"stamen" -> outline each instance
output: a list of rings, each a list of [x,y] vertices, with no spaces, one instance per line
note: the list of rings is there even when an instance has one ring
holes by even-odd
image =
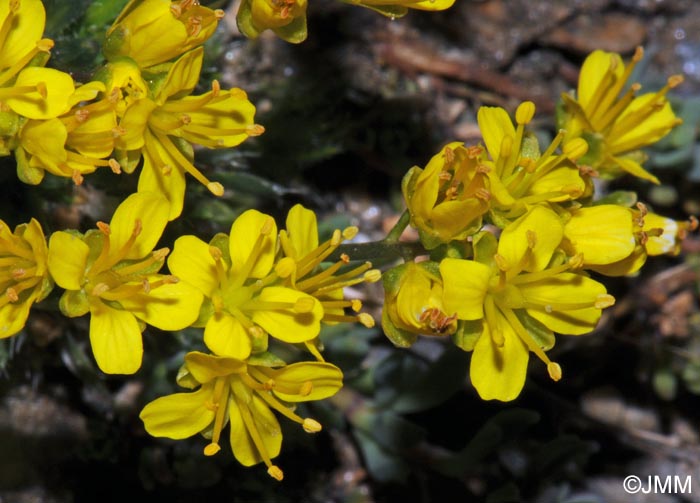
[[[310,433],[315,433],[319,432],[323,428],[321,424],[314,420],[309,418],[305,418],[302,425],[305,432]]]

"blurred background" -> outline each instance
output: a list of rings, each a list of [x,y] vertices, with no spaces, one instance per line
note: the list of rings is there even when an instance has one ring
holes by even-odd
[[[311,437],[295,425],[282,423],[285,441],[277,463],[286,473],[282,484],[271,479],[262,466],[241,468],[226,447],[212,459],[202,456],[203,440],[198,437],[178,442],[148,437],[137,414],[153,398],[177,391],[174,379],[185,352],[203,347],[199,329],[165,334],[149,327],[144,337],[145,363],[135,376],[106,376],[95,367],[88,340],[87,319],[64,319],[57,310],[57,291],[35,309],[24,332],[0,343],[0,502],[114,502],[137,497],[176,502],[196,501],[358,503],[458,501],[572,503],[700,501],[700,240],[697,233],[686,240],[680,257],[652,257],[637,277],[604,280],[618,303],[605,312],[596,332],[576,338],[560,337],[550,354],[564,369],[564,378],[555,384],[535,358],[523,394],[512,403],[482,402],[468,381],[469,356],[445,340],[423,338],[410,349],[395,349],[378,328],[343,327],[324,330],[325,357],[345,372],[345,387],[337,396],[304,412],[323,423],[324,431]],[[609,189],[633,190],[656,212],[679,219],[700,214],[700,3],[689,0],[459,0],[447,12],[414,12],[394,21],[369,10],[330,0],[309,0],[307,41],[291,46],[268,33],[253,41],[243,38],[234,24],[238,1],[201,2],[228,13],[207,45],[201,88],[208,89],[212,79],[247,91],[266,133],[228,151],[196,151],[196,164],[228,189],[223,198],[214,198],[200,185],[189,182],[183,216],[167,227],[162,246],[187,233],[209,240],[216,232],[228,232],[232,220],[245,209],[258,208],[281,221],[296,202],[318,211],[324,233],[349,225],[360,226],[357,242],[381,239],[403,211],[400,178],[414,165],[422,166],[448,141],[480,142],[475,113],[481,105],[498,105],[512,111],[522,100],[534,100],[538,111],[532,126],[544,138],[553,136],[556,105],[561,93],[575,88],[581,62],[594,49],[620,52],[626,60],[640,44],[647,54],[633,76],[647,91],[661,88],[670,74],[682,74],[686,81],[672,92],[672,105],[685,122],[649,152],[647,167],[662,181],[657,187],[631,178],[617,181]],[[12,158],[0,158],[0,216],[10,227],[36,216],[47,233],[71,227],[83,231],[108,218],[120,200],[135,189],[136,177],[96,172],[81,186],[49,176],[36,188],[18,182]],[[100,46],[104,32],[125,0],[46,0],[47,36],[56,42],[49,65],[70,72],[76,81],[86,81],[101,63]],[[692,491],[686,494],[626,494],[621,481],[629,475],[692,476]],[[383,292],[377,283],[354,292],[379,321]]]

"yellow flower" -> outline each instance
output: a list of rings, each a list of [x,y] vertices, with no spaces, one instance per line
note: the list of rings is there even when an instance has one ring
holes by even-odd
[[[630,63],[625,66],[619,54],[596,50],[587,57],[581,69],[576,97],[566,94],[562,95],[564,112],[561,127],[566,130],[566,140],[582,137],[589,143],[590,151],[580,161],[588,164],[602,176],[615,177],[624,172],[659,184],[657,178],[642,167],[645,156],[639,149],[655,143],[681,122],[675,115],[666,97],[668,91],[682,82],[682,76],[676,75],[669,78],[666,86],[656,92],[636,96],[641,87],[637,82],[625,89],[634,67],[643,58],[643,49],[638,47]]]
[[[409,8],[414,9],[430,11],[435,11],[444,10],[452,6],[456,0],[342,0],[346,3],[369,8],[387,16],[394,17],[400,17],[406,14]]]
[[[481,149],[477,147],[466,148],[462,143],[454,142],[446,146],[430,160],[425,169],[414,167],[405,175],[402,184],[403,195],[411,217],[411,225],[418,230],[422,243],[429,249],[454,240],[462,240],[475,232],[481,227],[483,214],[489,210],[488,169],[484,167],[480,160]]]
[[[167,248],[151,251],[158,241],[167,222],[167,201],[157,194],[136,193],[130,196],[118,206],[109,225],[99,222],[97,230],[88,231],[85,235],[66,231],[54,232],[49,241],[48,268],[58,285],[66,290],[60,301],[60,309],[66,316],[73,317],[90,313],[90,340],[97,364],[103,372],[113,374],[130,374],[136,372],[141,365],[143,349],[141,332],[143,322],[164,330],[179,330],[192,324],[197,318],[202,300],[201,293],[187,284],[170,275],[158,274],[168,252]]]
[[[215,80],[211,91],[200,96],[189,96],[198,81],[202,62],[203,50],[199,48],[185,54],[174,63],[152,98],[135,99],[126,109],[119,125],[123,134],[117,140],[117,148],[125,151],[118,157],[132,159],[130,163],[121,163],[135,166],[133,160],[143,154],[144,161],[137,190],[147,192],[159,192],[165,195],[170,203],[170,221],[181,214],[185,187],[185,173],[189,173],[216,195],[221,196],[225,190],[220,183],[208,180],[192,163],[193,154],[191,144],[198,144],[210,148],[226,148],[238,145],[250,136],[261,134],[265,130],[253,122],[255,108],[249,101],[245,92],[236,88],[226,91],[220,89]]]
[[[270,29],[283,40],[294,43],[299,43],[305,40],[307,35],[307,24],[306,20],[307,0],[242,0],[241,4],[237,13],[237,24],[240,30],[246,37],[255,38],[263,31]]]
[[[221,9],[213,10],[200,4],[195,0],[184,0],[171,2],[170,0],[131,0],[124,8],[107,33],[103,49],[108,60],[112,61],[125,55],[133,59],[142,69],[170,61],[190,50],[202,45],[215,31],[219,20],[223,18],[224,13]]]
[[[516,111],[515,116],[517,127],[514,126],[506,111],[499,107],[481,107],[478,112],[477,119],[490,159],[483,158],[484,169],[488,174],[491,196],[491,216],[495,223],[501,227],[509,221],[523,214],[530,206],[544,202],[555,203],[570,201],[583,195],[586,188],[585,180],[581,177],[575,161],[588,150],[586,143],[578,138],[564,144],[562,153],[555,154],[564,136],[563,132],[559,133],[545,151],[541,154],[536,138],[525,130],[525,126],[532,120],[536,109],[532,102],[523,102]]]
[[[452,335],[457,329],[457,317],[446,313],[443,304],[443,283],[437,262],[424,262],[416,263],[411,262],[392,268],[383,274],[385,297],[382,316],[382,327],[385,333],[396,346],[409,346],[416,340],[416,334],[437,336]]]
[[[560,380],[561,370],[558,364],[551,362],[544,352],[554,345],[554,333],[577,335],[593,331],[600,317],[602,308],[612,305],[615,299],[607,294],[604,286],[584,275],[570,272],[580,265],[580,257],[561,262],[555,255],[555,251],[560,245],[564,232],[560,219],[553,211],[543,206],[537,206],[504,229],[494,253],[487,253],[496,247],[491,239],[480,240],[487,251],[476,249],[476,255],[481,261],[446,258],[440,264],[440,273],[445,280],[443,302],[446,312],[456,313],[458,319],[477,324],[470,371],[471,381],[482,398],[508,401],[517,397],[523,387],[530,352],[534,352],[545,363],[552,379]]]
[[[112,153],[118,133],[114,104],[108,100],[101,100],[90,104],[80,106],[57,118],[41,121],[28,119],[19,131],[17,148],[15,154],[20,179],[26,183],[37,184],[42,181],[45,171],[57,176],[71,177],[77,185],[82,183],[83,175],[94,172],[98,167],[108,167],[117,173],[122,170],[115,159],[105,159]],[[98,89],[103,89],[101,83],[91,83]],[[85,94],[88,90],[83,90],[80,94]]]
[[[18,225],[13,234],[5,223],[0,220],[0,288],[4,294],[0,298],[0,339],[14,335],[24,327],[30,311],[31,306],[45,298],[54,287],[48,273],[47,262],[47,245],[41,226],[34,218],[29,223]]]
[[[0,88],[5,86],[40,52],[44,52],[48,59],[48,51],[53,47],[53,42],[49,39],[42,39],[45,22],[45,11],[41,0],[6,0],[0,3]]]
[[[374,326],[374,321],[370,315],[363,313],[356,315],[346,315],[344,310],[348,308],[357,313],[363,307],[359,299],[345,299],[343,289],[360,283],[379,281],[381,274],[379,270],[371,268],[371,263],[367,262],[350,269],[343,269],[350,261],[350,257],[343,255],[340,260],[325,267],[320,266],[338,247],[345,240],[352,239],[358,232],[357,227],[349,227],[341,231],[336,229],[329,240],[319,244],[317,220],[314,212],[298,204],[288,211],[285,230],[280,231],[280,242],[284,257],[275,265],[275,270],[281,278],[286,278],[285,286],[301,291],[317,299],[323,307],[323,322],[329,324],[358,321],[368,327]]]
[[[251,353],[266,350],[268,334],[284,342],[295,343],[308,341],[319,335],[323,306],[311,296],[292,288],[278,286],[279,278],[273,269],[277,243],[277,229],[273,218],[254,210],[247,210],[233,222],[229,236],[217,235],[209,245],[195,236],[182,236],[175,242],[174,251],[167,261],[171,272],[200,291],[206,299],[197,325],[204,326],[204,342],[214,354],[245,360]]]
[[[286,402],[296,403],[323,399],[334,395],[342,386],[342,372],[332,364],[321,362],[300,362],[277,368],[256,365],[232,358],[190,352],[185,357],[185,363],[178,376],[180,386],[198,390],[188,393],[179,393],[159,398],[147,405],[140,414],[147,432],[153,436],[182,439],[201,433],[212,441],[203,449],[206,456],[218,453],[221,431],[230,422],[230,443],[234,456],[244,467],[264,462],[273,478],[282,480],[284,472],[270,461],[280,453],[282,439],[282,432],[273,410],[300,424],[308,434],[321,431],[321,425],[313,419],[299,417]]]

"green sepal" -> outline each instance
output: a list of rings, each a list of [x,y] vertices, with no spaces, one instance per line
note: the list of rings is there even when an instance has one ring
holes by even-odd
[[[297,44],[303,42],[307,37],[307,23],[306,16],[302,16],[293,19],[292,22],[286,25],[272,30],[282,39],[288,42]]]
[[[552,348],[555,343],[555,338],[554,333],[537,320],[528,315],[525,310],[517,309],[513,311],[529,334],[540,348],[546,351]]]
[[[268,350],[269,342],[269,335],[265,332],[263,332],[262,335],[257,336],[252,334],[251,339],[252,345],[251,354],[266,352]]]
[[[199,314],[197,319],[191,324],[192,327],[201,328],[205,327],[210,318],[214,315],[214,307],[211,299],[206,297],[205,297],[200,308]]]
[[[229,269],[232,266],[229,251],[229,236],[223,233],[218,233],[210,240],[209,244],[214,247],[220,250],[222,254],[222,259]]]
[[[251,354],[247,360],[248,365],[259,366],[271,368],[284,367],[287,363],[276,355],[268,351],[263,352]]]
[[[638,201],[638,196],[636,192],[632,191],[625,191],[619,190],[610,193],[591,203],[592,206],[607,204],[611,204],[626,207],[633,207]]]
[[[125,173],[129,174],[133,172],[138,165],[140,161],[142,156],[141,149],[128,151],[121,149],[114,149],[114,155],[115,159],[119,164],[121,168]]]
[[[237,26],[240,32],[247,38],[254,39],[260,35],[261,31],[257,29],[253,23],[251,6],[250,4],[250,0],[243,0],[241,3],[237,13],[236,20]]]
[[[29,161],[23,148],[18,148],[15,150],[16,168],[18,178],[24,183],[31,185],[38,185],[43,180],[45,172],[42,168],[39,168],[30,166]]]
[[[59,301],[59,309],[66,317],[77,317],[85,315],[89,312],[89,302],[87,294],[83,289],[79,290],[68,290],[64,292]]]
[[[122,55],[120,53],[125,41],[125,31],[123,27],[119,27],[107,33],[102,45],[102,51],[106,59],[110,61]]]
[[[382,328],[386,336],[395,346],[405,348],[409,347],[416,342],[418,336],[416,334],[400,328],[396,327],[390,319],[386,309],[382,309],[382,318],[381,322]]]
[[[488,231],[482,231],[474,235],[472,243],[475,261],[488,266],[492,266],[494,255],[497,253],[498,243],[497,239],[494,234]]]
[[[455,345],[464,351],[468,352],[473,350],[478,339],[483,332],[483,320],[459,320],[457,326],[457,331],[452,336],[452,340]]]
[[[194,389],[201,385],[191,374],[185,363],[179,369],[176,377],[176,381],[179,386],[189,389]]]

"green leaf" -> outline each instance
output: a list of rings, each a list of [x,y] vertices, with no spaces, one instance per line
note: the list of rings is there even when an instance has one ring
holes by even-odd
[[[381,362],[375,371],[375,382],[377,391],[375,397],[378,404],[398,412],[410,413],[428,409],[444,401],[464,387],[468,370],[469,355],[457,348],[448,345],[438,359],[432,362],[427,362],[408,352],[395,352]]]

